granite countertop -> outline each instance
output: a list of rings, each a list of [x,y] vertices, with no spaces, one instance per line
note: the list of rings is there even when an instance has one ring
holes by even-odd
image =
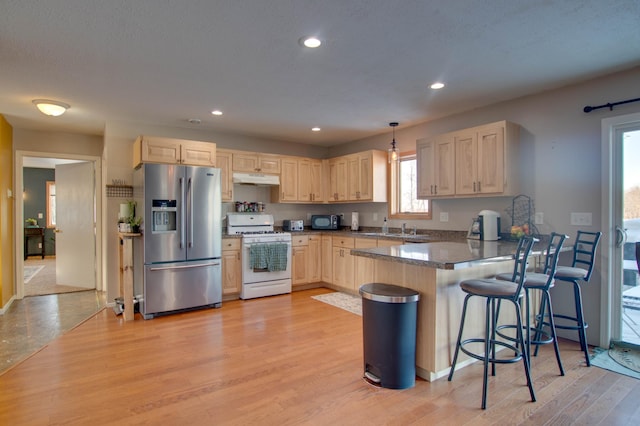
[[[407,244],[388,247],[382,247],[367,249],[352,249],[350,254],[382,260],[405,263],[447,270],[461,269],[489,263],[512,260],[517,246],[517,242],[507,241],[488,241],[468,240],[464,242],[442,242],[411,244]],[[537,252],[540,252],[540,245]]]

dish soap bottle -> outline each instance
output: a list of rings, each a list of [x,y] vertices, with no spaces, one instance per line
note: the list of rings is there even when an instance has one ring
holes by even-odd
[[[389,230],[388,227],[387,218],[385,217],[383,221],[382,229],[382,233],[385,234],[387,234]]]

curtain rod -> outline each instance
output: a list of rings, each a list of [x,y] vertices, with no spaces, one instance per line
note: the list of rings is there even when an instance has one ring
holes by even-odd
[[[613,110],[613,107],[618,105],[640,101],[640,98],[634,98],[636,99],[631,99],[623,101],[611,103],[609,103],[597,106],[585,106],[583,110],[586,114],[594,110],[607,107],[611,110]]]

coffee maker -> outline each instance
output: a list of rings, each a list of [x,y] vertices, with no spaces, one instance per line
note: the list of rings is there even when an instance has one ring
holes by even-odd
[[[481,210],[477,217],[472,220],[472,224],[468,232],[467,238],[472,239],[488,241],[496,241],[500,239],[500,213],[490,210]]]

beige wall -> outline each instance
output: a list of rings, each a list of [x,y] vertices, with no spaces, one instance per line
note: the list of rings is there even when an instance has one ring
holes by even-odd
[[[0,116],[0,287],[1,291],[0,298],[0,310],[4,309],[7,304],[15,294],[14,275],[15,266],[14,241],[14,198],[9,196],[8,190],[13,193],[13,153],[12,148],[13,142],[13,129],[1,114]]]

